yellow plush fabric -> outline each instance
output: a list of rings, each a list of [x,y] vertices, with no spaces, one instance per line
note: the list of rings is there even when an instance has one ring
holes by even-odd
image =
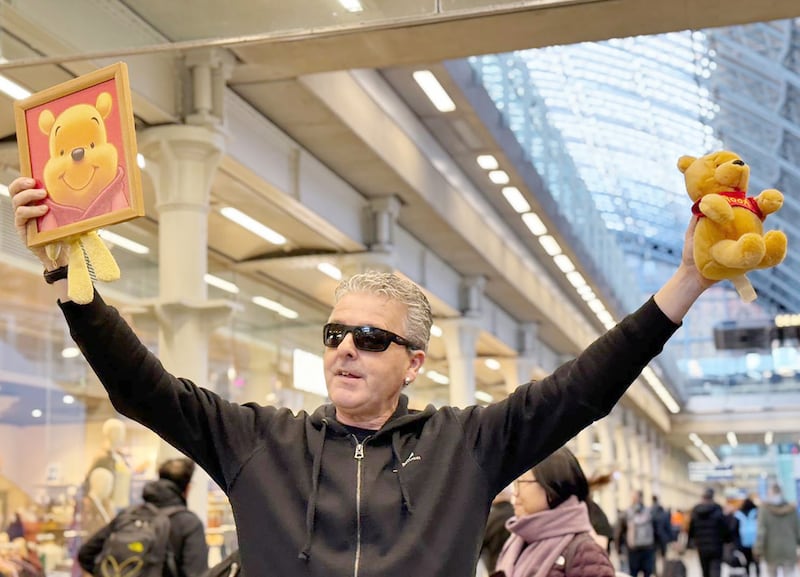
[[[68,295],[70,299],[79,304],[87,304],[93,300],[92,274],[99,281],[111,282],[120,279],[120,270],[111,253],[95,230],[69,238],[62,243],[47,245],[46,250],[51,259],[56,260],[60,251],[66,246],[69,258],[68,285]]]
[[[700,217],[695,232],[693,249],[695,262],[702,275],[711,280],[731,280],[744,301],[753,301],[756,295],[745,275],[750,270],[772,267],[783,261],[787,250],[787,237],[782,231],[773,230],[763,233],[763,221],[766,216],[779,210],[784,202],[782,193],[774,189],[763,190],[757,197],[746,197],[750,172],[747,164],[734,152],[722,150],[701,157],[683,156],[678,160],[678,168],[684,175],[687,193],[694,202],[693,213]]]

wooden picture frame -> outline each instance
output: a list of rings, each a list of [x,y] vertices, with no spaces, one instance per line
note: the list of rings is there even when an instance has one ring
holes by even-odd
[[[28,224],[28,246],[37,247],[144,215],[144,207],[129,84],[126,63],[119,62],[33,94],[25,99],[14,102],[16,128],[22,175],[34,178],[39,186],[47,189],[48,197],[43,201],[51,208],[46,214]]]

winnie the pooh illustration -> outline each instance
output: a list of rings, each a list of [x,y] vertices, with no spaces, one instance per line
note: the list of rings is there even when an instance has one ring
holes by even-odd
[[[738,155],[730,151],[722,150],[701,157],[683,156],[678,160],[678,168],[684,175],[687,192],[694,203],[692,211],[699,219],[695,232],[693,250],[696,266],[704,277],[714,280],[731,280],[743,300],[749,302],[756,298],[755,292],[744,274],[751,270],[772,267],[783,261],[787,250],[787,237],[782,231],[774,230],[763,233],[763,222],[766,216],[779,210],[783,203],[783,194],[774,188],[765,190],[755,197],[746,197],[751,169]]]
[[[43,169],[44,186],[48,193],[45,203],[51,208],[38,223],[40,231],[49,230],[79,221],[129,207],[130,203],[123,170],[118,161],[118,151],[114,144],[108,141],[105,120],[111,112],[113,103],[111,95],[106,91],[98,95],[95,105],[81,103],[69,107],[56,117],[50,109],[44,109],[38,117],[38,127],[49,139],[49,157]]]

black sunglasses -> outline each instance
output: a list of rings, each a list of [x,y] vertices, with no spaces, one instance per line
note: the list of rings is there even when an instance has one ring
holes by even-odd
[[[357,349],[372,352],[381,352],[386,350],[392,342],[413,350],[419,348],[406,339],[396,334],[386,330],[369,326],[353,326],[336,323],[329,323],[323,326],[323,342],[326,347],[337,348],[345,338],[348,333],[352,333],[354,343]]]

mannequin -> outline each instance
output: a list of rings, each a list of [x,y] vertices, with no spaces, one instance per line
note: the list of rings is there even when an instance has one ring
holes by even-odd
[[[108,470],[112,475],[112,491],[109,497],[111,505],[111,513],[115,513],[127,507],[130,503],[130,495],[132,472],[122,452],[122,448],[124,444],[126,435],[125,425],[121,420],[114,418],[109,418],[102,424],[103,448],[103,454],[95,460],[90,469],[90,474],[99,467]]]
[[[115,481],[114,475],[109,469],[98,467],[91,471],[88,481],[88,489],[83,501],[81,527],[89,536],[110,522],[113,517],[111,498]]]

